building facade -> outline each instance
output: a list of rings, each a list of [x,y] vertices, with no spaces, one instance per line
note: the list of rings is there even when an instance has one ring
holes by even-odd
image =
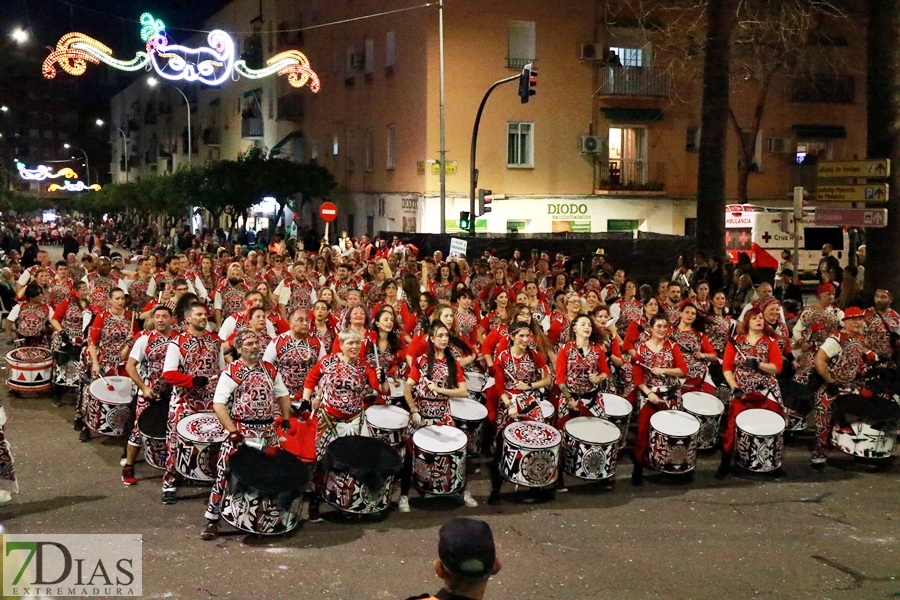
[[[456,231],[460,212],[469,210],[469,154],[474,118],[484,93],[495,82],[515,75],[530,62],[538,73],[537,95],[521,104],[514,81],[498,87],[488,100],[480,126],[477,149],[478,186],[494,192],[493,211],[476,219],[476,230],[492,233],[643,231],[691,235],[695,218],[701,87],[696,63],[689,70],[670,49],[660,48],[642,17],[604,0],[572,0],[560,6],[538,0],[446,0],[441,37],[437,7],[403,1],[388,10],[377,0],[237,0],[206,23],[231,32],[243,55],[259,62],[282,50],[296,47],[306,54],[323,83],[320,93],[292,89],[283,78],[229,81],[217,88],[182,88],[191,106],[193,162],[232,158],[255,143],[297,161],[315,159],[333,172],[339,185],[333,199],[340,209],[336,228],[356,235],[381,231],[440,232],[440,161],[441,53],[443,49],[447,159],[445,229]],[[747,201],[776,207],[787,202],[794,184],[813,190],[816,160],[847,160],[865,157],[865,40],[860,19],[850,14],[837,24],[822,22],[797,51],[793,62],[772,75],[759,128],[753,125],[759,89],[751,77],[734,76],[732,90],[733,121],[726,158],[728,199],[739,200],[739,164],[748,170]],[[112,101],[114,149],[129,142],[131,178],[164,172],[188,161],[185,99],[166,85],[150,90],[139,80]],[[113,160],[112,170],[123,180],[124,160]],[[740,142],[752,147],[750,162],[738,151]]]

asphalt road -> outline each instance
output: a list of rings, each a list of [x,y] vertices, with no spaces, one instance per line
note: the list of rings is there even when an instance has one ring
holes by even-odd
[[[805,444],[787,448],[784,479],[712,478],[718,456],[703,455],[692,484],[677,483],[649,473],[644,488],[631,487],[629,462],[620,463],[616,487],[611,493],[569,477],[570,492],[546,504],[526,505],[507,483],[502,505],[493,508],[485,503],[489,486],[485,469],[469,483],[480,506],[471,510],[436,499],[413,498],[409,515],[390,511],[382,518],[357,519],[326,511],[324,523],[306,523],[287,536],[270,538],[230,532],[214,543],[199,540],[208,487],[181,488],[176,506],[161,505],[161,473],[142,462],[137,463],[138,486],[126,487],[119,481],[122,440],[98,439],[81,444],[71,426],[72,406],[53,408],[50,398],[5,398],[10,419],[7,427],[22,492],[0,507],[0,524],[9,533],[141,533],[143,538],[143,597],[197,599],[220,598],[399,598],[439,589],[432,567],[440,524],[457,515],[485,518],[493,528],[503,569],[489,584],[487,599],[666,598],[867,599],[900,597],[900,469],[895,463],[878,472],[834,452],[826,473],[812,473]]]

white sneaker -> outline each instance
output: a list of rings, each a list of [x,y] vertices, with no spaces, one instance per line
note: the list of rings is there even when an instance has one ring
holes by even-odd
[[[468,507],[473,508],[478,506],[478,502],[473,498],[470,491],[465,491],[463,495],[463,500],[464,504]]]
[[[400,496],[398,503],[398,512],[403,513],[409,513],[410,509],[408,496]]]

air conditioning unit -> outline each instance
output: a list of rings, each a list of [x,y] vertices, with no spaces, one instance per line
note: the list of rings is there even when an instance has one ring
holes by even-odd
[[[601,136],[581,136],[580,141],[580,152],[583,154],[597,154],[603,151],[604,141]]]
[[[791,152],[791,138],[769,137],[767,141],[767,152],[774,154],[783,154]]]
[[[350,63],[352,68],[361,69],[364,67],[365,57],[364,53],[352,53]]]
[[[603,52],[603,48],[600,44],[592,43],[580,43],[580,61],[593,61],[605,59],[605,53]]]

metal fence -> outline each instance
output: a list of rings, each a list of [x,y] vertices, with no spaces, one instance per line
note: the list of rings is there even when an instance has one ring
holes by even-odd
[[[601,69],[601,84],[597,94],[601,96],[635,96],[666,97],[670,96],[670,78],[664,69],[653,67],[640,67],[608,66]]]

